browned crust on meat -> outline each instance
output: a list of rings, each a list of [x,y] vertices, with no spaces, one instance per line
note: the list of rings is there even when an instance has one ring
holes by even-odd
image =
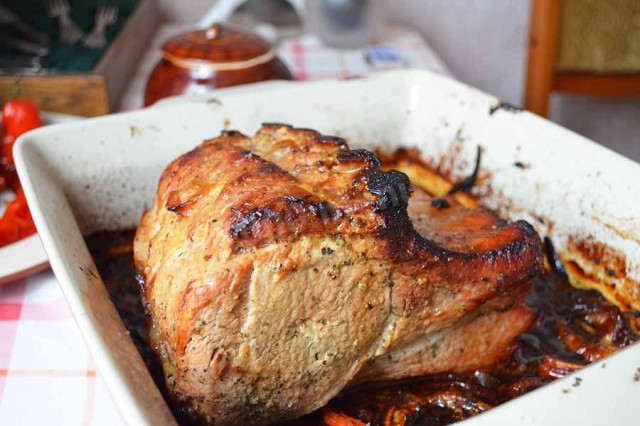
[[[640,281],[631,276],[628,269],[628,260],[624,254],[602,241],[597,241],[590,235],[570,235],[563,244],[559,244],[559,255],[563,262],[570,281],[576,287],[582,289],[592,289],[598,291],[609,301],[625,311],[640,310]],[[377,149],[376,153],[381,161],[383,169],[397,168],[408,174],[412,182],[436,195],[444,195],[450,191],[454,178],[449,167],[444,166],[453,164],[451,154],[443,161],[442,157],[430,162],[415,148],[400,148],[392,152]],[[491,185],[482,185],[482,177],[474,192],[475,196],[469,193],[459,192],[455,194],[455,198],[466,206],[474,207],[479,204],[477,197],[483,198],[491,193]],[[640,242],[633,234],[595,216],[593,220],[599,223],[625,240]],[[541,223],[546,223],[548,235],[553,227],[551,222],[538,218]],[[515,164],[520,168],[527,165]],[[531,211],[530,216],[537,217]]]
[[[377,157],[367,150],[350,150],[344,139],[322,135],[312,130],[273,123],[264,125],[253,138],[228,130],[172,162],[161,175],[154,207],[143,215],[134,243],[135,263],[145,283],[143,295],[155,327],[154,342],[163,357],[170,391],[214,424],[259,424],[299,416],[324,404],[354,377],[366,361],[380,354],[399,350],[427,334],[455,327],[457,322],[494,298],[513,291],[541,270],[542,257],[539,237],[526,222],[507,223],[488,210],[468,211],[454,196],[433,205],[431,198],[417,190],[408,204],[412,189],[406,175],[394,170],[382,171]]]

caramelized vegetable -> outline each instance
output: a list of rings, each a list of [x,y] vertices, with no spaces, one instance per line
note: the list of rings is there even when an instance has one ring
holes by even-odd
[[[323,420],[327,426],[366,426],[363,422],[346,415],[342,413],[337,412],[328,407],[323,410]]]

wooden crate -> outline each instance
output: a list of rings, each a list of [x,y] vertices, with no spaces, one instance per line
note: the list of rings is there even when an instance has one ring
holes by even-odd
[[[142,0],[90,74],[64,74],[29,76],[0,76],[0,103],[4,103],[11,95],[18,78],[20,79],[20,96],[34,99],[42,110],[88,116],[97,116],[107,114],[115,109],[120,98],[137,66],[138,62],[151,40],[159,22],[159,15],[156,0]]]

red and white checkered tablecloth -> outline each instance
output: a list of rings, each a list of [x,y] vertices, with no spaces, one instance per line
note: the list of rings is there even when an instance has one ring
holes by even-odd
[[[114,425],[125,424],[94,365],[78,328],[69,310],[56,280],[51,271],[47,270],[30,277],[0,287],[0,425],[30,425],[53,424],[76,425]],[[313,35],[305,35],[282,43],[279,54],[298,80],[355,76],[372,70],[361,50],[334,50],[326,47]],[[403,66],[426,69],[450,75],[448,69],[418,34],[405,27],[389,26],[382,34],[378,44],[389,47],[402,58]],[[188,29],[186,25],[172,25],[163,26],[156,35],[154,42],[145,55],[121,102],[121,111],[141,108],[145,81],[160,56],[159,47],[167,37]]]
[[[114,425],[125,424],[112,400],[106,387],[97,373],[79,330],[72,316],[52,271],[48,270],[22,280],[0,287],[0,425],[35,425],[50,424],[73,425]]]

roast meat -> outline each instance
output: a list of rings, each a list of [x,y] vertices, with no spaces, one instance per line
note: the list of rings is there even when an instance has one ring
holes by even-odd
[[[144,283],[142,292],[151,321],[151,338],[162,363],[170,393],[204,420],[216,425],[263,424],[297,417],[323,406],[343,389],[353,384],[449,371],[459,372],[487,367],[510,356],[516,336],[530,325],[534,315],[523,305],[528,281],[540,271],[542,262],[540,238],[526,221],[507,223],[485,208],[466,209],[451,197],[436,199],[411,186],[406,175],[397,171],[381,171],[375,154],[365,150],[350,150],[343,139],[281,124],[265,124],[253,138],[228,130],[172,162],[161,177],[153,207],[143,215],[134,241],[135,263]]]

